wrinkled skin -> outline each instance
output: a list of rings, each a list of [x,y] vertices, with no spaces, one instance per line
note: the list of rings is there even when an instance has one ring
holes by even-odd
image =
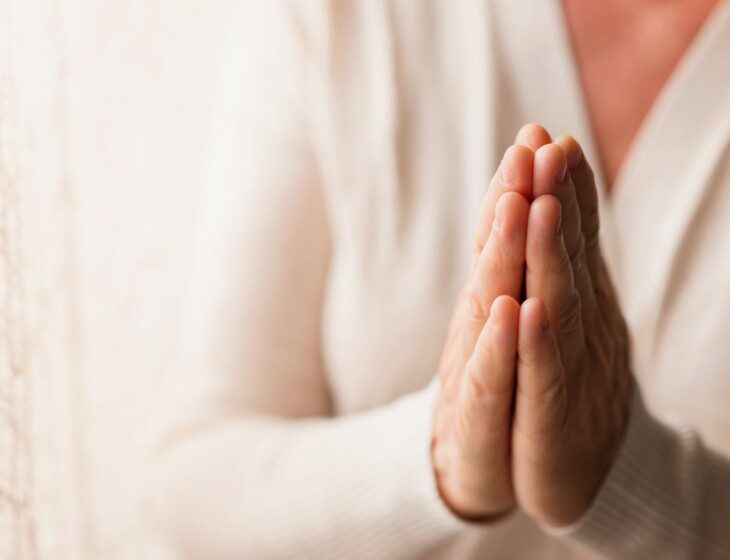
[[[437,483],[444,501],[458,516],[476,520],[493,520],[518,507],[539,523],[559,527],[573,523],[587,510],[619,450],[625,429],[631,394],[628,333],[599,248],[597,197],[593,174],[576,141],[567,135],[552,142],[547,132],[539,125],[526,125],[506,153],[486,193],[475,237],[474,256],[469,276],[456,305],[439,369],[441,384],[434,424],[432,455]]]

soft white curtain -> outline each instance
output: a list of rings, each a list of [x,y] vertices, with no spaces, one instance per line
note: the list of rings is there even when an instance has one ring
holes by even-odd
[[[172,557],[156,539],[139,510],[137,479],[140,468],[139,436],[158,402],[161,377],[169,374],[175,347],[178,315],[197,195],[203,181],[217,46],[230,7],[228,2],[165,0],[0,0],[0,559],[159,559]]]

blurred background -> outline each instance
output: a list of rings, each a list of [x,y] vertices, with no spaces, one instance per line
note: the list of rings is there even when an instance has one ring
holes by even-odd
[[[181,290],[197,191],[201,189],[217,47],[231,2],[179,0],[0,0],[0,559],[155,559],[170,558],[141,517],[137,487],[141,432],[159,400],[159,382],[169,369],[177,332]]]

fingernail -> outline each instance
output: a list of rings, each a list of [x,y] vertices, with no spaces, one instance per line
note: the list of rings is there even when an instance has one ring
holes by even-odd
[[[555,179],[557,184],[562,184],[565,180],[567,173],[567,162],[563,162],[563,164],[560,169],[557,173]]]

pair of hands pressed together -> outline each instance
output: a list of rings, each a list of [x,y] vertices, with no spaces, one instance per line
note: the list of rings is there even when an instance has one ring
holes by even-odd
[[[540,524],[565,527],[578,519],[588,508],[617,453],[624,434],[631,394],[628,333],[599,249],[597,196],[593,175],[577,142],[567,135],[554,140],[539,125],[526,125],[506,152],[486,194],[476,232],[475,249],[469,277],[457,303],[439,368],[441,387],[435,414],[432,450],[433,464],[441,497],[458,516],[474,520],[492,520],[518,507]]]

